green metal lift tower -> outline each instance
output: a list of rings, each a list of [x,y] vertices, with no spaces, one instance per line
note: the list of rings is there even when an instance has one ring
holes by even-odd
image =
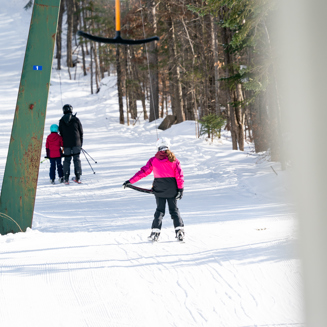
[[[32,226],[33,215],[39,169],[47,104],[49,90],[54,48],[57,28],[60,0],[35,0],[33,10],[25,56],[15,112],[7,159],[0,197],[0,231],[2,235],[23,231]]]

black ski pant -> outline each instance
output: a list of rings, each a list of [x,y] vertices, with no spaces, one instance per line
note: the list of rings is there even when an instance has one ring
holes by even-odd
[[[49,175],[51,180],[53,180],[55,179],[56,171],[56,166],[57,168],[59,178],[63,177],[63,167],[61,163],[61,159],[60,157],[58,158],[49,158],[50,162],[50,168]]]
[[[80,156],[81,148],[80,146],[77,146],[73,147],[64,147],[64,154],[65,158],[63,164],[63,170],[65,180],[69,180],[71,159],[73,158],[75,176],[78,177],[83,174],[82,173],[81,163]]]
[[[177,206],[177,202],[176,198],[161,198],[156,196],[156,200],[157,206],[154,216],[154,219],[152,225],[152,229],[161,229],[162,225],[162,220],[165,214],[166,201],[168,202],[169,212],[173,221],[175,229],[177,227],[184,227],[184,224]]]

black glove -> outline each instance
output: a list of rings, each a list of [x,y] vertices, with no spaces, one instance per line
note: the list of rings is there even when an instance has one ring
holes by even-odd
[[[50,158],[50,149],[48,148],[46,148],[46,157],[49,158]]]
[[[178,189],[178,192],[175,198],[177,199],[175,200],[179,200],[182,199],[183,193],[183,189]]]
[[[130,181],[128,180],[124,182],[122,186],[123,186],[124,190],[125,189],[127,185],[131,185]]]

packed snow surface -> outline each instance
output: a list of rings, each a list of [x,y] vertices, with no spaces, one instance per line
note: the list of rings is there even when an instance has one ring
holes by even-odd
[[[253,153],[250,143],[244,152],[231,150],[230,133],[224,132],[221,139],[212,143],[195,137],[195,124],[190,120],[162,132],[156,128],[162,119],[150,123],[142,119],[142,105],[138,103],[140,119],[129,126],[119,124],[116,75],[103,79],[99,94],[90,95],[89,76],[83,77],[80,65],[76,73],[76,80],[70,80],[66,67],[59,73],[54,60],[43,144],[49,132],[49,127],[61,118],[63,104],[70,103],[84,126],[84,148],[97,162],[90,160],[94,174],[85,158],[81,156],[83,169],[82,184],[70,183],[70,186],[49,183],[49,161],[44,161],[40,166],[33,225],[27,232],[0,236],[0,314],[2,327],[25,326],[79,326],[168,326],[269,327],[304,326],[302,292],[301,265],[297,252],[297,223],[293,209],[286,196],[289,190],[287,172],[280,170],[279,164],[266,161],[264,157]],[[181,162],[185,177],[185,190],[183,199],[178,203],[185,224],[186,242],[182,244],[176,241],[172,223],[167,208],[159,243],[147,241],[155,208],[155,196],[122,188],[122,183],[133,176],[156,152],[155,143],[159,135],[170,138],[173,151]],[[31,12],[21,9],[27,1],[17,0],[4,3],[0,16],[0,92],[1,104],[0,137],[0,184],[2,181],[29,27]],[[150,188],[153,179],[152,174],[135,185]],[[41,161],[46,153],[43,145]]]

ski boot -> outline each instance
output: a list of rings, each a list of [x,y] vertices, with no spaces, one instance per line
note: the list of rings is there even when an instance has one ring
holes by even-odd
[[[76,174],[76,176],[72,178],[73,181],[79,184],[81,183],[80,178],[80,174]]]
[[[81,184],[80,178],[79,180],[77,177],[72,177],[72,180],[77,183],[80,184]]]
[[[175,227],[175,232],[177,240],[181,242],[185,241],[184,240],[185,234],[184,228],[182,227],[177,227],[176,229]]]
[[[154,242],[157,242],[160,235],[160,229],[152,229],[150,236],[148,238]]]
[[[55,180],[53,179],[51,179],[50,182],[51,184],[55,184]]]
[[[65,185],[69,185],[69,175],[67,172],[64,177],[64,181]]]
[[[62,183],[64,182],[64,177],[59,177],[59,182]]]

